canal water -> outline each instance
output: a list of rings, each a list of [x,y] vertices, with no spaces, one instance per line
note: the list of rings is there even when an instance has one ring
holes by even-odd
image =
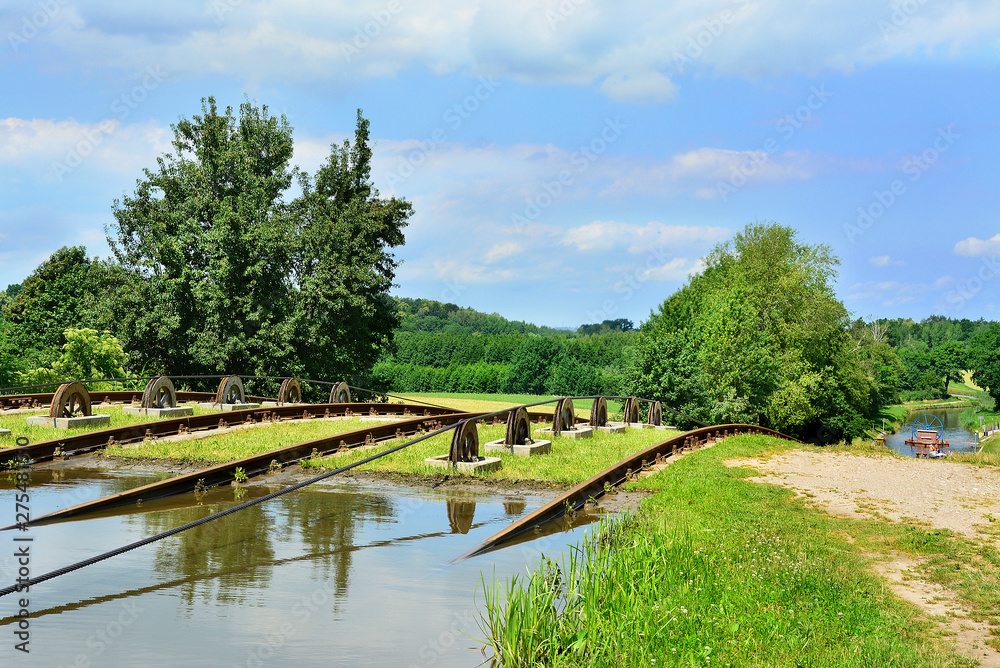
[[[928,414],[938,417],[942,422],[944,429],[942,439],[948,441],[951,446],[943,452],[967,453],[976,451],[975,438],[974,433],[959,426],[959,417],[966,408],[958,408],[954,409],[948,409],[916,410],[909,415],[898,433],[887,435],[887,446],[893,450],[906,456],[913,456],[914,450],[904,442],[912,436],[912,429],[914,421],[922,415]]]
[[[548,498],[527,494],[418,493],[404,488],[369,488],[328,480],[147,546],[31,587],[30,593],[0,597],[0,666],[475,666],[484,662],[478,616],[483,609],[482,581],[532,570],[542,555],[557,557],[583,537],[583,526],[452,565],[447,562],[511,522],[542,505]],[[92,519],[0,533],[0,574],[4,586],[14,583],[18,569],[15,538],[30,537],[30,572],[36,576],[221,510],[235,502],[233,488],[213,490],[196,502],[191,494]],[[39,470],[32,473],[29,504],[33,516],[144,484],[161,477],[112,472]],[[18,598],[28,598],[29,654],[17,650]],[[0,482],[0,525],[14,522],[15,504],[11,480]],[[273,491],[252,485],[241,501]]]

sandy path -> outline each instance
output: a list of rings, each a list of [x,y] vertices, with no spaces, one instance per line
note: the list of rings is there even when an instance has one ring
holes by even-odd
[[[882,515],[894,521],[906,520],[938,528],[946,528],[977,540],[996,540],[977,532],[977,526],[990,526],[992,517],[1000,520],[1000,472],[953,462],[918,459],[902,459],[885,456],[866,456],[847,453],[793,451],[764,459],[735,459],[724,462],[729,466],[750,466],[764,473],[749,480],[777,485],[795,490],[832,514],[860,518]],[[991,635],[987,625],[971,620],[953,592],[920,578],[919,562],[898,554],[894,560],[877,564],[876,568],[897,595],[919,607],[945,626],[959,651],[980,661],[980,665],[1000,668],[1000,654],[984,643]]]

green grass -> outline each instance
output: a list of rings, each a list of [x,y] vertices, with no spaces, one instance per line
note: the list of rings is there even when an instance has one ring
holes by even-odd
[[[140,443],[107,447],[102,452],[104,456],[134,461],[153,460],[175,460],[179,462],[221,463],[274,450],[310,440],[365,428],[384,423],[355,418],[348,420],[299,420],[274,424],[258,424],[252,428],[239,429],[223,434],[174,442],[156,440]]]
[[[523,480],[537,480],[568,484],[577,484],[628,456],[679,433],[672,431],[628,429],[624,434],[610,434],[595,432],[593,438],[576,440],[563,437],[552,439],[552,452],[544,456],[521,457],[503,452],[489,456],[500,456],[502,468],[497,471],[476,474],[477,477],[516,481]],[[430,467],[423,462],[426,458],[449,453],[452,432],[449,431],[367,464],[360,466],[357,470],[427,475],[440,473],[446,469]],[[373,454],[373,450],[354,450],[333,456],[304,462],[302,466],[311,467],[336,468],[357,461]],[[505,425],[479,425],[480,455],[485,455],[485,442],[504,438]],[[548,426],[532,424],[533,430]]]
[[[107,405],[95,404],[92,410],[93,414],[107,414],[110,418],[110,424],[70,429],[58,429],[51,427],[27,426],[28,415],[48,415],[48,409],[22,413],[0,413],[0,428],[10,429],[12,433],[6,437],[0,437],[0,447],[14,447],[16,437],[27,437],[30,443],[62,438],[69,436],[111,428],[151,422],[155,422],[159,419],[154,417],[125,414],[122,405]],[[198,415],[216,412],[193,405],[194,414]]]
[[[996,624],[1000,601],[997,573],[998,555],[991,538],[973,542],[944,531],[899,523],[837,518],[810,507],[787,489],[744,480],[756,470],[723,465],[728,458],[755,456],[797,447],[764,436],[739,436],[691,454],[636,484],[657,491],[635,515],[600,525],[575,552],[558,564],[544,560],[532,575],[484,585],[486,604],[480,627],[503,666],[896,666],[973,666],[973,661],[953,653],[936,626],[893,595],[869,566],[895,552],[923,559],[925,575],[955,590],[974,611],[973,617]]]

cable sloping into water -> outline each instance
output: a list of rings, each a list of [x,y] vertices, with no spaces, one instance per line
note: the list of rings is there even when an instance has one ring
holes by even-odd
[[[0,597],[22,590],[34,585],[94,564],[155,542],[270,500],[370,462],[452,429],[456,425],[449,425],[408,442],[375,454],[353,463],[319,475],[288,487],[213,514],[200,519],[163,532],[39,576],[25,579],[23,582],[0,589]]]

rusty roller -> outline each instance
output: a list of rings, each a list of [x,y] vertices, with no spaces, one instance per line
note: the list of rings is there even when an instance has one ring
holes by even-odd
[[[297,378],[288,378],[282,381],[279,391],[278,400],[278,404],[295,403],[301,403],[302,399],[301,384]]]
[[[504,443],[507,445],[525,445],[531,443],[531,431],[528,413],[524,407],[519,407],[508,414]]]
[[[590,425],[593,427],[605,427],[608,423],[608,410],[606,398],[602,396],[594,399],[590,415]]]
[[[245,403],[245,391],[240,377],[236,375],[232,375],[226,377],[221,380],[215,399],[215,403],[220,404],[241,404]]]
[[[174,408],[177,404],[177,397],[175,388],[171,380],[165,376],[159,376],[150,380],[146,387],[142,398],[141,407],[146,409],[153,408]]]
[[[449,453],[449,460],[454,463],[461,462],[471,462],[478,461],[479,449],[479,445],[478,430],[474,420],[469,420],[462,423],[454,430]]]
[[[623,421],[626,423],[637,423],[640,421],[639,416],[639,399],[636,397],[631,397],[626,400],[623,409],[623,414],[624,412]]]
[[[331,391],[329,401],[328,403],[351,403],[351,392],[346,382],[340,382],[335,385]]]
[[[89,392],[81,382],[69,382],[61,385],[53,395],[49,413],[49,418],[65,418],[92,415],[91,401]]]
[[[564,430],[571,430],[575,428],[576,421],[573,403],[571,399],[567,398],[563,398],[557,402],[553,418],[553,425],[552,427],[553,433],[558,433]]]
[[[647,423],[651,425],[658,426],[662,426],[662,404],[658,400],[650,404]]]

